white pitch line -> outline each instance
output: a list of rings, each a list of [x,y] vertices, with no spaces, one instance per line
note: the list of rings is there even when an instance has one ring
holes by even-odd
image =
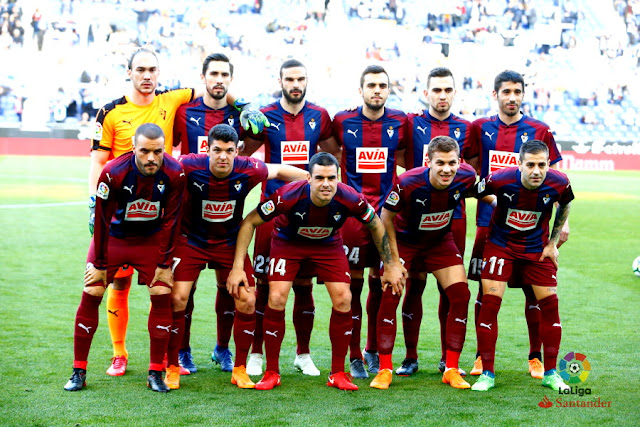
[[[30,204],[26,204],[4,205],[0,205],[0,209],[26,208],[45,207],[52,207],[71,206],[86,205],[88,202],[62,202],[60,203],[52,203]]]

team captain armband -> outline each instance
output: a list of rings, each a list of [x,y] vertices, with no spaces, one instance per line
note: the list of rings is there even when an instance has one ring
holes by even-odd
[[[363,215],[359,217],[359,219],[362,223],[367,224],[371,222],[374,219],[375,215],[375,211],[371,205],[367,203],[367,209]]]

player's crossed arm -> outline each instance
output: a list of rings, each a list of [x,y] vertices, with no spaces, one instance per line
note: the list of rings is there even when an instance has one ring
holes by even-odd
[[[227,279],[226,285],[229,294],[235,298],[239,298],[239,287],[242,285],[248,288],[250,285],[246,272],[244,270],[244,261],[248,253],[248,249],[256,227],[266,222],[260,216],[255,208],[245,218],[240,225],[236,243],[236,248],[233,266]]]
[[[365,224],[371,233],[375,244],[377,248],[384,266],[384,273],[381,278],[383,289],[390,285],[394,294],[401,295],[405,285],[407,276],[407,271],[400,261],[396,240],[395,228],[393,230],[393,217],[391,217],[391,234],[386,223],[384,223],[376,214],[371,222]],[[383,215],[385,215],[385,209],[383,209]],[[396,213],[391,212],[394,217]]]

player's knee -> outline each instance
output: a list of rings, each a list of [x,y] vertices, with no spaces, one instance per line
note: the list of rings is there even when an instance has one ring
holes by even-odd
[[[153,287],[148,287],[150,295],[162,295],[169,294],[171,293],[172,289],[165,284],[161,282],[156,282]]]
[[[173,311],[180,311],[185,310],[188,302],[189,297],[188,293],[187,295],[180,294],[175,292],[173,292],[171,297],[172,299],[172,303]]]
[[[104,295],[105,291],[105,287],[100,284],[95,284],[93,285],[85,286],[83,291],[88,294],[92,296],[96,296],[100,297]]]

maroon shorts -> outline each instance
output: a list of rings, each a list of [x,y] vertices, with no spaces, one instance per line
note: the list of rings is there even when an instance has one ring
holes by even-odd
[[[272,234],[274,227],[274,219],[257,227],[255,235],[254,246],[253,268],[256,279],[266,282],[268,278],[268,268]]]
[[[310,277],[317,276],[319,281],[328,282],[337,282],[350,283],[349,264],[343,250],[341,240],[328,244],[324,244],[288,241],[275,237],[272,241],[268,275],[269,282],[278,281],[292,281],[299,276],[299,271],[304,271],[304,277]]]
[[[453,239],[460,254],[464,257],[465,250],[466,246],[466,231],[467,227],[466,218],[453,218],[452,223],[451,230],[453,235]]]
[[[521,253],[515,252],[508,248],[503,248],[487,240],[485,246],[485,250],[483,256],[486,261],[484,269],[482,271],[482,279],[497,280],[495,281],[509,282],[515,270],[520,277],[518,281],[526,285],[550,286],[557,287],[557,269],[553,263],[549,258],[539,261],[541,253]]]
[[[481,276],[483,264],[483,254],[488,232],[488,227],[477,226],[476,234],[468,271],[468,279],[480,282]]]
[[[107,283],[112,283],[116,274],[124,265],[128,265],[138,271],[138,284],[149,285],[154,277],[158,259],[159,237],[159,232],[151,236],[119,239],[110,235],[108,239],[107,274]],[[94,239],[92,238],[87,257],[87,263],[92,262],[95,258],[95,246]]]
[[[398,241],[398,249],[401,260],[409,273],[419,273],[426,272],[430,273],[441,269],[457,265],[463,265],[463,259],[456,246],[451,231],[440,240],[429,246],[421,245],[411,245]]]
[[[235,245],[231,246],[223,244],[216,245],[205,249],[187,243],[186,239],[182,238],[178,243],[173,253],[174,264],[174,281],[194,281],[198,279],[200,272],[208,266],[211,269],[215,269],[218,274],[218,286],[224,286],[228,277],[230,271],[233,266],[235,251]],[[252,266],[247,255],[245,258],[244,268],[251,287],[255,286]]]
[[[371,267],[378,269],[380,268],[380,260],[378,252],[370,232],[365,225],[355,218],[350,216],[345,222],[340,231],[342,237],[344,252],[348,260],[350,268],[356,270]]]

